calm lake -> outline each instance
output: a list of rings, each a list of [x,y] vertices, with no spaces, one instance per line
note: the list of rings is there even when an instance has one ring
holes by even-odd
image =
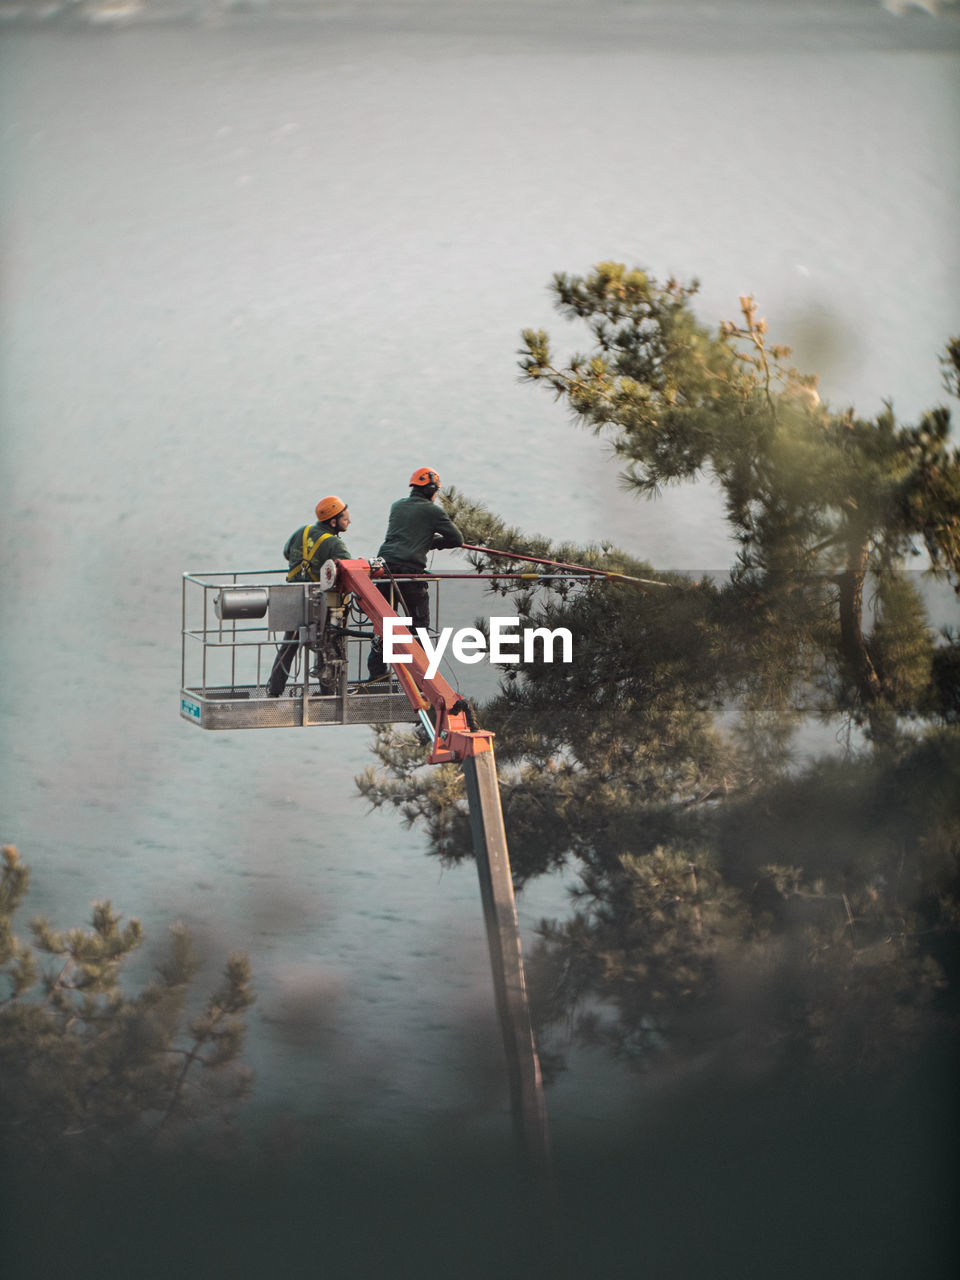
[[[418,834],[360,801],[353,780],[371,760],[366,728],[203,735],[178,718],[180,573],[278,567],[283,542],[329,491],[350,501],[350,551],[372,556],[413,466],[425,464],[520,527],[559,539],[613,541],[661,568],[726,569],[731,559],[716,494],[706,484],[642,505],[620,491],[605,445],[577,431],[548,397],[518,383],[515,355],[522,327],[548,327],[562,353],[585,343],[550,310],[549,278],[610,258],[701,281],[703,319],[733,318],[748,292],[830,401],[874,412],[888,396],[905,419],[942,399],[938,354],[958,323],[958,46],[955,16],[869,14],[865,6],[736,6],[728,23],[711,6],[529,5],[316,6],[316,10],[71,26],[7,24],[1,33],[4,298],[2,316],[2,840],[16,844],[34,872],[29,911],[72,926],[102,897],[145,923],[145,974],[171,921],[186,920],[204,947],[212,980],[230,949],[249,950],[259,995],[248,1040],[259,1103],[281,1111],[348,1114],[383,1133],[436,1113],[463,1125],[508,1124],[475,869],[440,870]],[[615,1072],[585,1059],[548,1096],[554,1129],[616,1118]],[[533,884],[518,902],[526,948],[540,916],[565,910],[563,884]],[[479,590],[459,603],[468,621],[489,606]],[[454,553],[441,553],[434,567],[462,567]]]

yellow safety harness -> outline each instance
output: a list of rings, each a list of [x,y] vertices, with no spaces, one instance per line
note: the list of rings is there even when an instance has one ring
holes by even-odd
[[[312,564],[313,558],[317,550],[324,541],[334,536],[331,532],[324,532],[315,542],[309,537],[311,526],[306,526],[303,531],[302,546],[302,560],[300,564],[291,568],[287,575],[287,581],[304,580],[318,581],[318,577],[313,573]]]

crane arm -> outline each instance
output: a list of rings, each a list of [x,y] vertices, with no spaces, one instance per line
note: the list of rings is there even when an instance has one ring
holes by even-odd
[[[394,638],[409,647],[410,662],[390,664],[412,708],[420,712],[434,738],[429,763],[433,764],[464,760],[492,750],[492,733],[471,727],[472,713],[467,703],[440,674],[428,675],[429,661],[423,649],[406,626],[394,628]],[[336,586],[340,591],[353,593],[379,636],[384,636],[384,619],[399,617],[373,581],[374,570],[368,560],[329,561],[322,567],[334,566],[327,574],[336,573]]]
[[[464,773],[496,1001],[507,1063],[514,1129],[520,1150],[542,1176],[549,1169],[549,1136],[541,1072],[527,996],[517,913],[499,792],[492,733],[472,727],[473,714],[468,705],[439,674],[428,676],[428,657],[406,627],[396,627],[393,635],[409,644],[410,663],[390,663],[410,703],[434,736],[429,763],[460,762]],[[321,568],[321,587],[353,593],[379,636],[383,636],[385,618],[398,617],[372,579],[377,570],[366,560],[327,561]]]

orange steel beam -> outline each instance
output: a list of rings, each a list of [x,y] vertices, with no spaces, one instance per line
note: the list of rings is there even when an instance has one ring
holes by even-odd
[[[470,729],[465,702],[439,673],[428,678],[429,661],[425,652],[406,626],[394,628],[394,637],[409,647],[411,662],[390,664],[411,706],[417,711],[434,713],[434,741],[429,760],[432,764],[459,761],[492,750],[492,734],[487,731]],[[371,621],[378,636],[383,636],[384,619],[398,616],[374,582],[370,563],[364,559],[336,561],[337,585],[342,592],[352,592]],[[386,575],[380,573],[380,580],[387,581]]]

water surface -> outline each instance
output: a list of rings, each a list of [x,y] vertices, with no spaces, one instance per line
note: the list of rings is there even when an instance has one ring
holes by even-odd
[[[518,383],[514,356],[522,326],[551,328],[563,353],[586,343],[552,313],[546,287],[555,270],[579,272],[608,257],[702,280],[703,317],[735,317],[739,293],[755,293],[777,339],[793,342],[830,400],[874,412],[888,395],[906,417],[941,399],[937,354],[957,323],[957,56],[843,25],[818,10],[790,30],[741,23],[712,45],[673,18],[641,30],[623,14],[601,27],[572,7],[544,33],[529,12],[442,21],[427,9],[396,10],[391,24],[341,5],[321,20],[152,23],[108,30],[7,28],[2,51],[5,297],[2,315],[3,510],[3,833],[33,866],[32,908],[72,925],[98,896],[143,919],[153,947],[173,918],[187,919],[208,947],[214,971],[229,948],[249,949],[260,994],[249,1042],[261,1099],[297,1109],[352,1105],[379,1126],[439,1108],[469,1123],[504,1104],[495,1084],[498,1050],[474,869],[443,872],[390,814],[366,812],[352,781],[369,760],[367,729],[202,735],[177,717],[181,571],[276,566],[283,541],[327,491],[350,501],[352,552],[375,553],[389,505],[421,463],[528,530],[584,541],[608,539],[664,568],[725,568],[731,557],[715,493],[705,484],[642,506],[620,491],[603,445],[574,429],[548,397]],[[555,1125],[609,1111],[607,1081],[593,1068],[567,1077],[552,1100]],[[563,909],[561,885],[535,885],[519,901],[527,947],[538,915]]]

